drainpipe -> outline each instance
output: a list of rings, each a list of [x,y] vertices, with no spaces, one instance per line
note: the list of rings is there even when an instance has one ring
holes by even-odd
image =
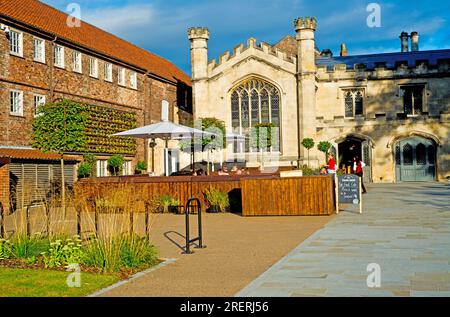
[[[50,42],[52,43],[51,48],[51,50],[50,59],[51,57],[50,64],[49,89],[49,98],[52,103],[54,100],[54,51],[55,43],[58,38],[56,35],[55,38]]]

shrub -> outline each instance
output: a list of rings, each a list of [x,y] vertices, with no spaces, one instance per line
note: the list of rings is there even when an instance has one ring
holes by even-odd
[[[154,265],[157,261],[156,250],[147,238],[141,238],[135,235],[125,235],[99,239],[94,237],[93,237],[85,249],[85,253],[84,264],[101,270],[108,273],[117,272],[121,270],[121,268],[138,268],[147,265]]]
[[[78,175],[81,179],[82,178],[90,177],[92,173],[93,169],[88,163],[81,163],[78,168]]]
[[[220,189],[212,188],[208,188],[210,189],[206,189],[204,193],[208,202],[211,206],[218,206],[220,207],[222,211],[229,207],[230,205],[228,194],[219,190]]]
[[[10,241],[5,239],[0,239],[0,260],[4,260],[9,259],[13,256],[12,249],[12,245]]]
[[[76,263],[77,264],[83,263],[84,259],[84,253],[82,247],[80,236],[76,236],[72,239],[60,240],[50,243],[50,247],[47,252],[42,253],[44,259],[44,263],[46,268],[51,268],[63,266]]]
[[[303,176],[310,176],[314,175],[314,170],[307,166],[308,165],[303,165],[302,168]]]
[[[321,141],[323,142],[319,142],[318,146],[318,150],[324,153],[325,155],[325,164],[327,164],[327,153],[332,146],[332,144],[330,142],[326,141]]]
[[[136,167],[136,173],[138,174],[142,174],[146,172],[148,168],[146,163],[142,161],[138,161]]]
[[[158,209],[162,209],[163,214],[164,213],[166,213],[169,211],[169,207],[174,206],[178,206],[181,204],[180,201],[176,200],[176,199],[169,195],[162,195],[154,201],[154,206]]]
[[[310,161],[309,156],[310,149],[312,149],[314,147],[315,143],[313,139],[311,138],[304,138],[301,143],[303,147],[305,147],[307,149],[308,153],[308,166],[310,165]]]
[[[116,176],[118,176],[122,168],[124,161],[124,157],[121,155],[112,155],[108,160],[108,167],[113,175]]]
[[[47,239],[43,239],[40,233],[37,233],[32,236],[28,237],[25,233],[19,233],[14,235],[11,239],[12,247],[12,251],[15,258],[20,259],[27,259],[34,256],[37,256],[48,248],[49,242]]]
[[[121,265],[127,268],[137,268],[143,266],[143,265],[154,264],[156,263],[156,251],[155,247],[151,244],[149,240],[145,238],[141,238],[135,235],[124,239],[121,248]]]

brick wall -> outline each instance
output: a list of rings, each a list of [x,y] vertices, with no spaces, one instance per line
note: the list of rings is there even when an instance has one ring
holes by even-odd
[[[44,36],[23,32],[23,57],[12,56],[9,52],[9,42],[4,32],[0,32],[0,145],[28,146],[31,142],[31,124],[35,113],[34,104],[34,95],[45,95],[47,102],[61,98],[65,98],[80,102],[128,111],[136,112],[139,126],[161,120],[161,100],[167,100],[171,106],[170,118],[178,122],[177,99],[178,89],[176,84],[161,81],[147,76],[143,70],[135,69],[138,75],[138,90],[130,88],[130,79],[131,67],[126,67],[126,87],[118,86],[118,76],[119,64],[113,61],[106,61],[98,56],[98,78],[89,77],[89,61],[90,53],[64,45],[65,69],[53,66],[53,46],[52,39]],[[10,90],[19,90],[24,92],[23,116],[14,116],[10,114]],[[40,63],[33,60],[33,40],[35,36],[45,40],[46,52],[46,63]],[[72,54],[74,50],[82,51],[82,75],[72,71]],[[104,66],[106,62],[113,64],[113,79],[111,83],[104,80]],[[138,152],[134,160],[144,160],[145,156],[144,140],[138,140]],[[189,113],[183,113],[183,117],[189,117]]]
[[[0,162],[0,202],[2,203],[4,210],[5,214],[9,212],[9,185],[10,187],[9,178],[9,164],[4,164]]]

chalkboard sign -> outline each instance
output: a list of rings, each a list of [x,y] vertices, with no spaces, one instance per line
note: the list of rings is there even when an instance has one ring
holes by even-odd
[[[359,183],[360,181],[360,177],[356,175],[350,174],[339,176],[338,181],[338,193],[339,203],[345,203],[356,204],[354,205],[360,204],[361,198],[360,187]]]

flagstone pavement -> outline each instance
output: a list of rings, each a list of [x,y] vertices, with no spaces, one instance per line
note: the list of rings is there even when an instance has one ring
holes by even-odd
[[[316,232],[280,261],[235,295],[238,296],[252,297],[265,296],[275,297],[284,296],[434,296],[450,296],[450,183],[405,183],[403,184],[382,184],[370,185],[368,194],[364,196],[364,213],[360,215],[357,206],[342,206],[346,209],[322,229]],[[380,287],[369,288],[367,280],[374,282],[372,267],[367,267],[371,264],[378,264],[380,269]]]

